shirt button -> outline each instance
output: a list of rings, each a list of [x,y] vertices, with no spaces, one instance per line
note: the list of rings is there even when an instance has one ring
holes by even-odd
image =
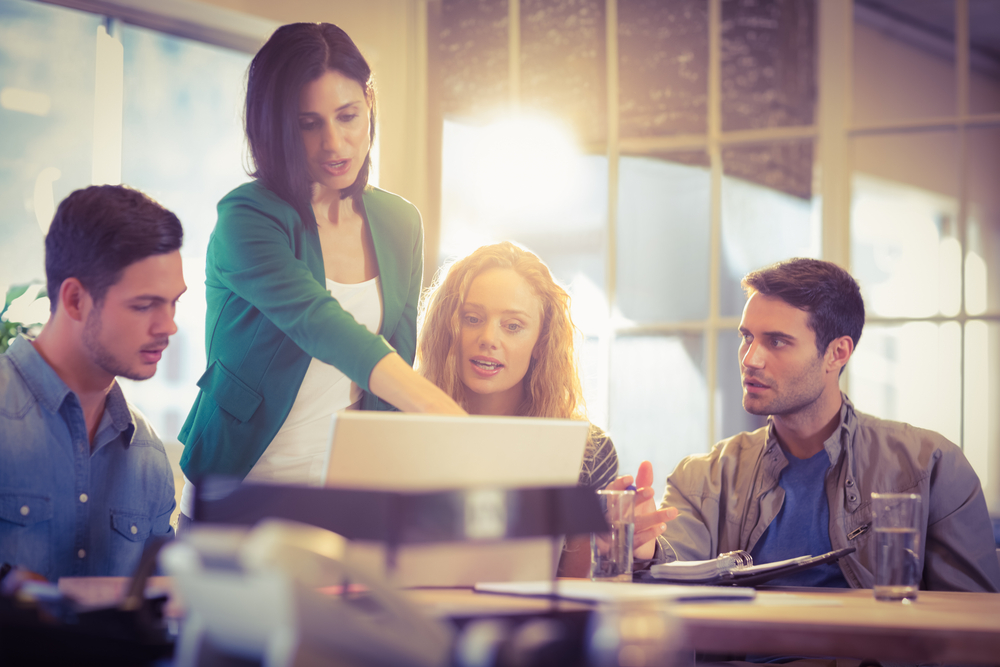
[[[137,534],[138,530],[136,525],[132,525],[130,529],[131,534],[133,534],[133,535]]]
[[[846,486],[850,487],[854,485],[854,484],[853,480],[849,479],[846,483]]]
[[[852,501],[852,502],[857,500],[857,496],[852,494],[850,495],[849,496],[849,500]]]
[[[30,513],[30,509],[29,506],[25,505],[20,508],[20,513],[22,516],[26,516]]]
[[[87,552],[83,549],[79,549],[77,553],[78,557],[81,559],[85,558]]]
[[[85,504],[88,500],[88,496],[86,493],[82,493],[79,497],[80,502]]]

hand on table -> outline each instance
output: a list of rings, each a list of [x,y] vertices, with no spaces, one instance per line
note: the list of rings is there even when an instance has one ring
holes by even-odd
[[[665,531],[667,522],[677,517],[678,509],[669,507],[658,510],[654,490],[651,486],[653,479],[652,463],[643,460],[634,479],[630,474],[619,477],[608,485],[606,489],[622,490],[633,484],[636,488],[634,515],[633,555],[634,559],[647,560],[653,558],[655,551],[655,539]]]

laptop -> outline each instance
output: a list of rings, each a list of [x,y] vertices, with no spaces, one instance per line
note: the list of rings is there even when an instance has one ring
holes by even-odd
[[[577,485],[590,425],[585,421],[516,417],[436,415],[364,411],[341,411],[334,416],[323,484],[328,487],[408,492],[471,489],[506,489],[555,486]],[[347,561],[378,576],[387,577],[398,586],[471,586],[480,581],[529,581],[553,577],[561,549],[561,541],[548,538],[515,539],[406,545],[399,548],[392,571],[387,571],[385,550],[382,544],[354,541],[348,546]]]

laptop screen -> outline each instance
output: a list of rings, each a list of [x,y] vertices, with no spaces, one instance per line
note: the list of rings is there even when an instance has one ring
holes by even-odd
[[[436,415],[365,411],[341,411],[334,416],[323,485],[336,487],[402,491],[448,490],[483,487],[513,488],[539,486],[569,486],[577,484],[590,424],[583,421],[518,417]]]

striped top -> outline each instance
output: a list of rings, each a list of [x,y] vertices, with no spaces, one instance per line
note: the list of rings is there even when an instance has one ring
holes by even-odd
[[[619,460],[611,438],[597,426],[591,425],[590,436],[584,456],[583,465],[579,479],[579,485],[587,487],[595,491],[604,488],[618,477]]]

